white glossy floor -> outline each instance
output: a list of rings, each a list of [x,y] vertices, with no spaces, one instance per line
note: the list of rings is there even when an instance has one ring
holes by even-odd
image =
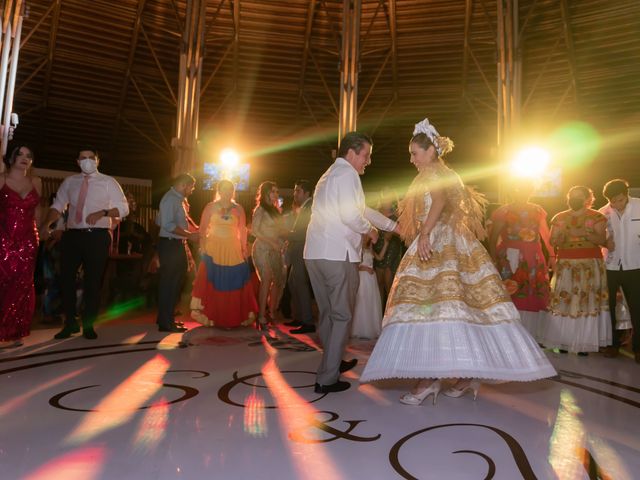
[[[319,395],[313,392],[314,372],[320,356],[312,336],[289,337],[287,327],[279,327],[266,342],[252,329],[229,331],[192,326],[186,334],[161,335],[152,323],[152,314],[133,314],[99,326],[97,342],[77,337],[62,341],[51,341],[54,330],[35,330],[23,347],[0,352],[0,479],[17,479],[383,479],[406,478],[435,479],[640,479],[640,366],[625,356],[609,360],[595,353],[586,358],[548,353],[560,374],[559,378],[527,384],[484,385],[476,402],[468,395],[457,399],[440,396],[435,406],[428,402],[418,407],[401,405],[396,400],[409,385],[398,383],[359,385],[358,378],[373,343],[352,342],[349,355],[361,360],[356,368],[344,376],[353,384],[347,392]]]

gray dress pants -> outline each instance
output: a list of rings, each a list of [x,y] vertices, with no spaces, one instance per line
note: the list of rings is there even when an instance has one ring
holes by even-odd
[[[317,383],[321,385],[331,385],[339,380],[339,369],[349,336],[359,281],[358,263],[318,259],[305,261],[319,311],[318,333],[323,347],[323,356],[317,372]]]

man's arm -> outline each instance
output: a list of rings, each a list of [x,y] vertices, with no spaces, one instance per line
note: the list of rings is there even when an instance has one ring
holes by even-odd
[[[391,232],[395,232],[397,228],[397,222],[383,215],[383,214],[376,210],[366,207],[365,210],[364,217],[378,229]]]
[[[373,228],[372,224],[365,218],[364,214],[366,207],[364,203],[364,196],[359,178],[354,170],[353,175],[344,173],[335,177],[340,219],[348,227],[355,232],[361,234],[368,234]]]
[[[108,177],[109,181],[109,185],[107,189],[108,203],[105,208],[91,213],[87,215],[86,222],[90,225],[94,225],[100,219],[104,217],[117,218],[125,218],[129,213],[129,207],[128,202],[120,185],[115,179]]]

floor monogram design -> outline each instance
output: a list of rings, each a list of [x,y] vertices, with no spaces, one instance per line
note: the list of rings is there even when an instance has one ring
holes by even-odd
[[[344,375],[352,387],[343,393],[315,394],[313,387],[320,354],[316,336],[290,336],[286,327],[273,328],[266,337],[249,328],[231,331],[206,328],[191,324],[188,333],[164,336],[135,316],[130,322],[101,326],[97,344],[78,338],[53,342],[51,330],[36,330],[22,348],[0,353],[0,477],[10,479],[297,479],[623,479],[636,479],[640,468],[640,368],[629,358],[606,359],[599,355],[584,357],[547,353],[560,375],[552,379],[528,384],[483,384],[476,402],[468,395],[457,399],[439,396],[436,406],[428,402],[418,407],[401,405],[396,399],[411,385],[403,381],[361,385],[357,380],[374,342],[351,341],[348,356],[359,358],[358,367]]]

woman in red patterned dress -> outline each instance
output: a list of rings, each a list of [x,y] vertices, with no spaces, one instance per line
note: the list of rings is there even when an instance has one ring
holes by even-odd
[[[547,213],[542,207],[528,201],[532,191],[530,186],[518,185],[513,191],[514,201],[495,210],[491,217],[491,226],[488,248],[507,290],[520,314],[522,324],[537,341],[541,341],[541,333],[549,299],[549,280],[547,263],[541,245],[544,243],[548,253],[552,255],[553,249],[550,244],[550,233],[546,221]]]

